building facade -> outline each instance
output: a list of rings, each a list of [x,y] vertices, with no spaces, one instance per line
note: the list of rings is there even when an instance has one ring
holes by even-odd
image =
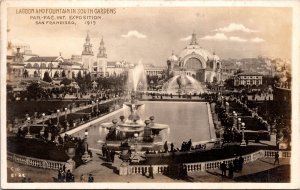
[[[184,48],[178,56],[176,56],[173,51],[172,54],[167,61],[167,75],[171,76],[175,76],[184,73],[195,78],[196,79],[201,82],[217,82],[221,81],[221,62],[219,58],[215,53],[211,54],[209,51],[204,49],[198,44],[196,34],[193,32],[190,44]]]
[[[91,73],[92,78],[102,77],[106,77],[115,75],[119,75],[123,73],[124,72],[126,72],[128,64],[124,62],[122,62],[108,61],[108,58],[103,37],[101,39],[99,46],[97,55],[95,57],[92,48],[93,48],[92,43],[91,43],[89,34],[88,33],[84,44],[83,47],[82,55],[81,55],[83,67],[88,70],[89,73]]]
[[[259,74],[260,73],[250,72],[244,72],[237,74],[234,78],[234,86],[258,86],[262,85],[262,81],[263,75]]]

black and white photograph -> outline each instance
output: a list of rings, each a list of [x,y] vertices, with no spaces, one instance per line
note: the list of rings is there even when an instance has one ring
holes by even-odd
[[[299,82],[297,74],[299,67],[299,0],[286,2],[248,1],[129,1],[125,4],[117,1],[63,1],[1,1],[1,188],[36,188],[59,189],[63,188],[98,189],[153,188],[157,189],[246,188],[299,188],[297,173],[299,169],[299,97]]]

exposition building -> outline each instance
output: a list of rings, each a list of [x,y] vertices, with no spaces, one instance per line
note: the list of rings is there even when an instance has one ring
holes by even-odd
[[[221,75],[221,63],[219,57],[214,53],[211,54],[208,50],[204,49],[198,44],[196,34],[193,32],[190,44],[183,49],[177,56],[172,51],[172,55],[168,58],[167,63],[167,73],[169,77],[179,75],[183,73],[196,79],[201,82],[217,82],[221,81],[222,76]]]

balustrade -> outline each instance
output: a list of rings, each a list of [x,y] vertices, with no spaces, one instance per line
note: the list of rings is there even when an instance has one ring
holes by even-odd
[[[236,158],[230,158],[228,159],[220,160],[205,162],[190,163],[186,163],[184,164],[186,167],[188,172],[211,170],[219,169],[222,162],[225,162],[225,164],[228,164],[234,160]],[[260,158],[265,157],[274,157],[276,150],[261,150],[251,154],[243,155],[245,165],[247,163],[248,163],[252,162]],[[146,165],[129,165],[128,168],[128,174],[142,174],[142,171],[147,172],[149,167],[151,167],[149,165],[145,166]],[[168,173],[173,172],[174,169],[167,165],[154,165],[153,168],[154,173]],[[282,155],[282,158],[287,158],[291,156],[291,152],[289,151],[280,151],[280,155]]]
[[[7,155],[7,159],[15,162],[18,163],[25,165],[41,168],[52,169],[57,170],[60,168],[62,168],[65,163],[63,162],[54,161],[41,159],[33,158],[20,155],[15,154],[8,152]]]

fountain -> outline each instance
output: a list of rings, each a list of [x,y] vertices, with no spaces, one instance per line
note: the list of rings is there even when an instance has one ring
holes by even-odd
[[[169,126],[164,124],[159,124],[154,122],[154,116],[152,116],[147,120],[143,121],[140,117],[138,113],[139,109],[143,104],[137,100],[138,84],[145,78],[141,75],[144,75],[143,65],[139,64],[133,70],[131,73],[133,74],[128,76],[133,78],[129,79],[130,95],[130,100],[124,103],[124,110],[130,108],[130,113],[127,119],[123,116],[120,117],[120,121],[113,119],[111,123],[102,123],[100,126],[109,130],[106,136],[105,142],[108,148],[112,148],[116,150],[124,150],[124,146],[128,150],[142,151],[149,150],[162,150],[163,142],[167,139],[163,139],[160,133],[162,130],[170,128]],[[134,85],[130,87],[131,83]]]
[[[184,73],[182,73],[180,74],[175,76],[170,79],[163,85],[162,89],[168,93],[177,94],[187,94],[202,93],[204,92],[203,88],[199,82],[195,79],[193,77],[189,76]]]
[[[141,60],[140,60],[138,64],[133,68],[135,69],[130,69],[128,74],[127,89],[128,89],[135,92],[140,91],[147,90],[147,80],[145,70]]]

